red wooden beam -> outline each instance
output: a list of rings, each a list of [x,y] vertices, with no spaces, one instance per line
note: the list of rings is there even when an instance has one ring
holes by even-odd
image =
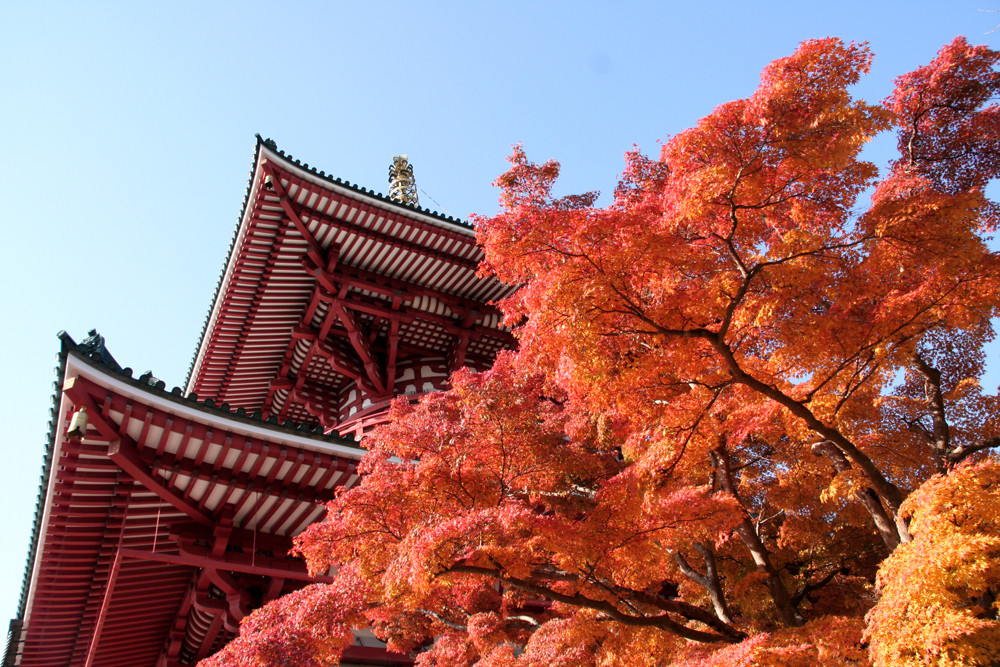
[[[257,550],[274,553],[287,554],[293,546],[292,538],[272,533],[258,532],[254,536],[254,531],[235,527],[230,532],[229,540],[233,545],[244,547],[255,544]],[[171,537],[178,546],[178,551],[189,550],[199,543],[203,545],[207,543],[214,544],[214,532],[193,523],[175,524],[171,529]]]
[[[143,461],[153,469],[168,470],[194,478],[214,483],[234,486],[249,492],[258,492],[285,498],[298,498],[310,503],[321,504],[329,500],[330,492],[302,482],[292,482],[297,467],[269,484],[265,480],[245,472],[236,472],[228,468],[218,468],[206,463],[198,464],[190,459],[180,458],[166,451],[156,462],[150,455],[142,455]],[[338,461],[332,468],[345,471],[352,466],[348,461]],[[304,458],[303,450],[297,450],[297,455]]]
[[[350,360],[342,359],[324,342],[319,337],[319,332],[311,328],[305,327],[296,327],[293,333],[294,338],[312,340],[311,351],[314,355],[321,356],[335,372],[357,381],[362,379],[362,374],[360,370],[348,364]],[[300,367],[300,375],[304,372],[307,367],[304,362]]]
[[[286,198],[285,202],[290,208],[282,207],[290,217],[294,214],[293,223],[296,218],[301,222],[305,218],[316,221],[339,230],[392,247],[398,247],[415,254],[463,268],[472,272],[478,271],[479,260],[460,257],[450,252],[442,251],[427,247],[421,244],[368,228],[356,223],[347,221],[297,204],[291,204]],[[473,255],[478,255],[481,251],[476,247],[474,237],[460,239],[467,248],[471,246]],[[374,211],[360,204],[356,208],[366,215]],[[323,266],[324,262],[317,261],[317,265]],[[382,210],[377,213],[387,215]]]
[[[467,333],[454,339],[449,350],[448,359],[448,370],[453,373],[464,365],[468,346],[470,341],[470,337]]]
[[[302,219],[298,211],[294,208],[286,191],[281,182],[281,176],[272,165],[265,163],[261,166],[265,174],[271,177],[270,184],[274,194],[277,198],[280,206],[308,245],[307,254],[315,261],[318,266],[325,266],[326,262],[323,251],[319,244]]]
[[[331,583],[334,578],[323,575],[310,576],[305,571],[298,571],[286,566],[276,566],[277,561],[273,559],[266,559],[266,565],[251,563],[249,557],[242,558],[240,554],[227,553],[223,558],[214,558],[209,555],[156,553],[132,549],[121,549],[122,558],[168,563],[181,566],[208,569],[217,569],[269,577],[281,577],[287,579],[317,583]]]
[[[210,525],[214,524],[212,517],[184,501],[165,486],[160,484],[140,458],[133,443],[120,440],[110,443],[108,454],[110,459],[142,485],[172,506],[203,525]]]
[[[331,304],[338,303],[350,309],[388,319],[397,319],[403,322],[411,323],[421,320],[435,324],[448,334],[457,337],[467,333],[474,338],[492,337],[509,346],[516,345],[516,340],[510,332],[482,325],[471,324],[463,327],[464,318],[455,318],[414,308],[393,307],[391,302],[366,297],[353,293],[349,293],[342,297],[325,294],[320,290],[319,299]]]
[[[83,384],[77,376],[66,380],[63,391],[75,404],[85,406],[90,417],[88,423],[94,425],[103,435],[115,437],[108,446],[107,455],[115,464],[143,486],[169,504],[200,523],[213,526],[214,522],[210,516],[189,505],[155,478],[138,456],[135,444],[127,434],[119,433],[112,423],[107,422],[97,407],[91,395],[83,389]]]
[[[352,346],[362,362],[369,380],[374,386],[376,394],[381,396],[387,393],[386,382],[383,369],[378,365],[373,355],[370,342],[362,334],[359,323],[354,315],[345,309],[343,300],[331,300],[329,306],[339,319],[347,331]]]
[[[341,264],[337,268],[336,272],[326,271],[329,280],[338,284],[385,295],[388,299],[399,295],[403,296],[405,301],[411,301],[418,296],[429,296],[435,298],[457,314],[473,310],[493,314],[500,314],[499,309],[492,305],[462,298],[452,294],[418,283],[388,276],[358,267]],[[310,275],[318,276],[324,272],[308,258],[303,258],[303,264]]]
[[[502,345],[513,345],[513,338],[509,332],[471,324],[478,316],[477,309],[465,309],[461,320],[417,310],[402,313],[398,296],[391,302],[384,302],[348,292],[340,301],[341,309],[334,308],[337,298],[318,285],[312,298],[329,303],[327,323],[341,310],[364,312],[389,321],[390,325],[387,340],[383,343],[388,349],[385,353],[386,383],[385,392],[379,392],[366,384],[367,377],[360,377],[357,371],[345,364],[351,360],[329,349],[325,343],[321,343],[323,332],[317,332],[313,327],[301,325],[294,328],[291,341],[285,355],[286,360],[292,359],[293,351],[299,340],[305,339],[313,341],[314,349],[324,357],[334,371],[359,382],[361,388],[377,396],[388,394],[391,390],[395,376],[395,364],[400,352],[404,350],[418,355],[442,353],[437,350],[426,350],[401,342],[400,326],[402,322],[413,323],[423,318],[428,320],[444,334],[456,339],[450,347],[452,354],[452,370],[463,364],[469,356],[467,351],[470,340],[485,337],[495,338]],[[300,364],[295,384],[300,387],[308,370],[304,364]],[[289,376],[293,367],[289,364],[282,367],[282,375]],[[352,333],[345,328],[344,334],[353,344]],[[489,361],[475,356],[480,362],[480,366]],[[340,332],[335,328],[332,333]],[[368,341],[369,350],[372,344]]]

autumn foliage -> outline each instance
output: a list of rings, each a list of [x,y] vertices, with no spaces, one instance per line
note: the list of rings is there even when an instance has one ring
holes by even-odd
[[[985,189],[1000,173],[999,53],[956,39],[930,64],[897,79],[895,92],[880,105],[853,98],[851,88],[869,68],[868,48],[825,38],[767,66],[753,96],[721,105],[692,128],[666,141],[658,160],[630,153],[612,204],[598,209],[594,195],[552,198],[558,164],[532,164],[518,147],[500,179],[502,213],[475,221],[487,258],[483,271],[520,288],[501,305],[521,344],[487,373],[456,373],[452,390],[394,406],[394,421],[365,440],[364,480],[330,504],[328,516],[296,540],[312,571],[338,568],[334,584],[312,586],[255,612],[244,622],[240,638],[203,665],[332,665],[356,628],[366,627],[420,665],[996,665],[1000,659],[1000,465],[990,450],[1000,443],[1000,399],[979,386],[992,319],[1000,315],[1000,257],[985,242],[1000,218]],[[867,141],[887,130],[898,134],[899,155],[881,170],[860,154]]]
[[[994,459],[962,467],[949,475],[934,477],[906,498],[902,510],[909,519],[913,542],[897,549],[882,565],[878,579],[880,601],[868,616],[868,635],[872,644],[872,655],[876,665],[994,665],[1000,663],[1000,623],[996,622],[997,595],[1000,590],[1000,463]]]

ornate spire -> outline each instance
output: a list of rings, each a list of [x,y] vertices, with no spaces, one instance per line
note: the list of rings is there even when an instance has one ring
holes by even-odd
[[[393,157],[393,162],[389,169],[389,197],[394,200],[415,206],[419,203],[412,165],[408,162],[408,155],[398,155]]]

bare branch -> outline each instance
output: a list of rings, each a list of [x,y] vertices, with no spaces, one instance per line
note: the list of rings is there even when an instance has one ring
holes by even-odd
[[[433,611],[421,608],[420,607],[417,611],[450,628],[462,631],[467,631],[467,626],[463,624],[455,622],[445,618]]]

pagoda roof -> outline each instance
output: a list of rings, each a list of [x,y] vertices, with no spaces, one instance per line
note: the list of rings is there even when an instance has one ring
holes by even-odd
[[[316,432],[315,427],[271,423],[166,387],[149,373],[136,378],[107,352],[101,337],[94,333],[80,345],[63,332],[53,414],[18,617],[24,633],[8,649],[7,660],[17,655],[22,666],[187,665],[221,648],[234,635],[237,620],[253,606],[312,581],[301,561],[286,557],[291,537],[321,517],[336,489],[356,482],[355,466],[364,453],[355,442]],[[375,645],[351,649],[355,656],[395,664]],[[70,434],[71,417],[84,407],[89,417],[82,434]],[[257,583],[269,586],[263,600],[246,598]]]
[[[481,370],[489,367],[499,350],[515,346],[494,303],[512,290],[494,279],[477,275],[482,253],[470,224],[383,195],[330,176],[292,158],[258,135],[252,170],[240,218],[189,373],[187,389],[231,405],[299,422],[322,424],[327,431],[338,431],[350,419],[357,435],[365,411],[383,413],[392,396],[443,388],[451,372],[463,364]]]
[[[63,332],[47,448],[22,593],[4,664],[47,666],[189,665],[218,650],[235,635],[240,617],[269,600],[324,577],[309,577],[302,561],[287,557],[293,536],[321,517],[336,490],[357,483],[356,467],[363,454],[355,439],[385,417],[391,399],[447,388],[451,373],[464,365],[485,371],[500,351],[516,344],[494,304],[512,289],[477,272],[482,256],[470,224],[390,198],[310,168],[259,137],[243,208],[185,386],[169,390],[149,372],[138,377],[118,364],[95,331],[79,345]],[[406,657],[389,655],[376,639],[359,635],[343,664],[411,664]]]

